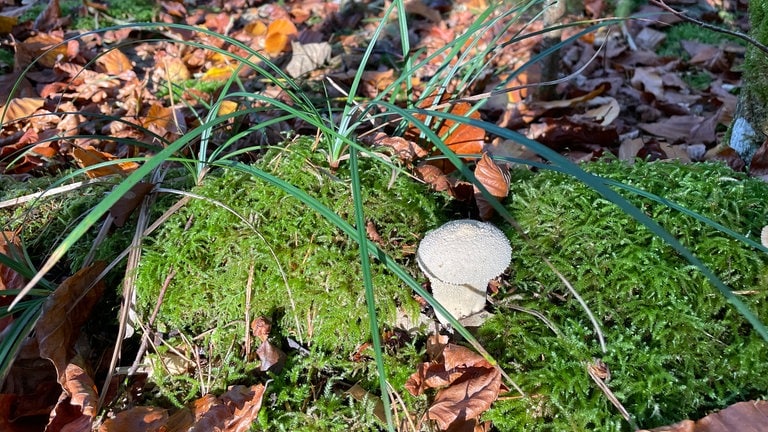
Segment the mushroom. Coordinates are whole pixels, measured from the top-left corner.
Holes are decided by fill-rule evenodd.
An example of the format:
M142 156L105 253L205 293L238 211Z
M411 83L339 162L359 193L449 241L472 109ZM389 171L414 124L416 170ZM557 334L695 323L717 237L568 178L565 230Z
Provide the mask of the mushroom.
M427 233L419 245L416 258L420 268L430 280L433 296L454 318L459 319L481 311L485 308L487 286L490 280L502 273L509 266L511 259L511 247L509 241L503 232L491 224L472 220L455 220ZM437 316L441 323L446 324L448 320L438 312Z

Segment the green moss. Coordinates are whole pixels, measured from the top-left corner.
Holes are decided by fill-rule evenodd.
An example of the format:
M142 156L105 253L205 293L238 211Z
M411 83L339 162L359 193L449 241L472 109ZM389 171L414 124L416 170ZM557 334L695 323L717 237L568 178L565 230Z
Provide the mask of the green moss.
M358 346L370 338L357 245L326 220L281 190L247 175L232 171L220 171L210 175L202 186L192 192L224 204L251 222L253 229L229 211L207 200L195 199L165 224L155 237L147 240L137 282L140 309L146 317L157 301L159 291L169 273L176 273L166 291L155 327L163 331L180 331L189 338L201 336L199 344L213 349L209 356L210 363L217 372L214 388L223 388L238 373L248 373L248 366L235 357L226 366L222 350L235 344L235 351L240 352L245 325L246 286L253 267L251 317L264 316L272 319L275 333L283 343L289 338L310 347L312 360L319 369L325 364L341 367ZM441 223L440 203L423 187L400 174L389 188L392 171L381 164L363 158L361 171L366 217L375 224L390 256L408 265L420 234ZM314 196L350 223L354 217L348 175L343 168L334 175L322 168L323 156L309 149L310 143L305 140L298 144L269 152L258 165ZM373 279L381 323L393 323L398 307L414 313L418 310L410 291L397 277L374 264ZM193 396L189 385L180 382L173 391L182 402ZM309 402L304 399L289 408L287 416L303 416ZM398 364L407 371L418 360ZM275 386L274 392L298 391ZM313 387L301 391L318 392ZM343 376L350 371L336 371Z
M680 56L680 52L684 52L680 43L686 40L695 41L707 44L718 45L724 42L729 42L744 45L744 42L740 39L710 30L689 22L682 22L671 26L667 32L667 38L659 47L658 54L666 56Z
M697 418L736 401L765 397L768 386L768 354L765 343L699 272L654 235L585 186L564 175L548 172L535 175L518 172L512 184L512 198L507 206L533 240L526 242L510 231L515 252L511 291L519 305L541 312L563 334L559 337L535 316L513 311L499 314L480 330L481 341L532 398L498 402L488 416L500 430L587 430L616 431L630 428L586 373L585 364L600 357L611 370L610 388L642 427L649 428L689 418ZM589 171L662 195L753 238L768 221L768 185L758 180L746 178L718 164L682 165L675 163L638 163L631 167L616 162L587 165ZM733 290L748 292L739 296L767 323L768 275L765 255L664 206L632 197L632 201L677 237L720 276ZM582 295L601 324L609 351L602 355L587 315L540 259L541 254L549 258Z
M153 21L157 7L156 3L148 0L111 0L107 2L108 8L106 15L102 14L95 16L91 13L81 14L83 3L79 0L62 0L60 4L62 17L73 17L72 28L82 30L93 30L111 25L118 24L115 20L132 23ZM19 22L34 21L45 8L46 4L39 4L32 7L19 17Z

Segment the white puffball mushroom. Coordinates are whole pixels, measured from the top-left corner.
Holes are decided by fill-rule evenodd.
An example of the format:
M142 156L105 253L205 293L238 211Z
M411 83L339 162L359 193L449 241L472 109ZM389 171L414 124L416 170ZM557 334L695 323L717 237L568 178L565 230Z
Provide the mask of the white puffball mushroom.
M487 286L490 280L501 274L511 263L511 247L509 241L503 232L489 223L466 219L451 221L436 229L427 233L419 245L416 258L420 268L430 280L433 296L454 318L459 319L481 311L485 308ZM447 319L438 312L437 317L443 324L447 324Z

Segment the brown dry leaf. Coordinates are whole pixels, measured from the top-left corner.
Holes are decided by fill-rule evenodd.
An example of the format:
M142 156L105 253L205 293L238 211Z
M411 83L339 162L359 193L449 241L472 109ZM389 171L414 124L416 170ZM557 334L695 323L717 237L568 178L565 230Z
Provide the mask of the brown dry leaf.
M480 415L488 409L497 398L501 388L501 379L500 372L478 354L463 346L447 344L437 362L423 363L417 372L412 375L405 384L406 389L415 396L428 388L445 387L438 392L432 405L428 411L428 417L436 421L440 430L454 430L451 428L469 426L474 428Z
M169 419L167 410L160 408L139 406L119 413L107 420L99 427L98 432L160 432Z
M710 414L703 418L695 422L687 420L678 423L649 430L640 430L637 432L734 432L763 431L768 430L768 402L764 401L749 401L734 404L720 411Z
M133 70L133 64L127 56L117 48L113 48L108 51L96 59L96 63L99 67L100 71L112 75L118 75L127 71Z
M764 180L764 181L768 181L768 140L766 140L758 149L755 153L750 164L749 169L749 175L760 178Z
M653 123L642 123L638 124L639 128L653 135L667 139L671 141L675 141L684 139L690 136L694 128L698 128L707 118L695 115L684 115L682 116L672 116Z
M0 231L0 253L14 259L20 259L23 255L21 245L21 240L17 233L12 231ZM0 263L0 291L16 289L22 289L26 284L26 279L17 272ZM13 320L13 315L0 318L0 334ZM9 296L2 296L0 299L0 306L8 306L12 301L14 297Z
M180 135L186 130L186 124L182 114L176 109L169 107L165 107L161 104L157 102L151 105L142 121L142 125L149 130L159 136L165 136L168 134Z
M289 41L299 33L293 22L285 18L279 18L270 23L267 29L264 45L265 51L271 56L276 56L283 52L289 44Z
M267 341L271 328L271 323L267 318L263 317L258 317L252 321L251 326L251 330L253 335L258 338L263 342Z
M40 66L47 68L51 68L58 62L67 58L70 50L67 44L63 44L63 38L47 33L40 33L27 39L23 42L16 44L17 57L24 57L26 65L30 64L33 60L37 59Z
M73 346L82 326L90 315L90 311L96 303L100 299L105 287L103 281L95 281L106 266L104 262L97 262L81 270L61 283L57 289L46 299L40 318L35 327L36 336L39 346L40 356L51 361L56 369L59 383L65 383L68 363L73 356Z
M93 420L97 412L98 396L95 383L91 377L87 374L82 357L78 355L67 365L64 380L61 384L64 390L50 416L46 431L91 431Z
M632 85L639 89L642 89L654 95L658 99L663 99L664 94L663 81L658 69L653 67L636 67L634 73L634 74L630 81Z
M99 151L90 146L81 147L73 144L72 151L72 155L76 162L82 169L96 164L116 159L113 155ZM95 178L115 174L126 175L130 172L138 168L138 163L134 162L124 162L97 168L86 171L86 175L90 178Z
M43 107L44 99L35 97L29 97L25 98L12 98L6 105L0 106L0 117L5 113L4 117L0 118L2 124L6 124L11 122L31 116L34 112Z
M414 175L421 180L437 191L445 191L451 189L450 181L442 170L436 166L428 164L422 164L414 168Z
M373 138L373 144L391 148L396 156L402 161L408 163L413 161L414 159L426 157L428 155L427 151L413 141L400 137L395 136L393 137L382 133Z
M494 161L487 153L483 153L482 158L478 162L475 168L474 174L478 181L487 189L489 193L500 201L508 196L510 183L510 172L506 165L501 166ZM478 208L481 220L488 220L494 215L494 209L482 194L479 188L473 185L474 191L474 195Z
M33 24L33 29L42 32L49 31L57 27L61 27L63 23L61 19L62 14L59 0L51 0L45 8L36 18Z
M133 212L139 205L147 194L153 190L155 185L149 182L140 182L135 185L112 206L109 211L111 216L114 218L113 222L115 226L122 227Z
M257 350L256 353L260 360L259 370L263 372L270 371L278 374L282 369L286 360L286 354L281 350L273 345L268 340L264 340Z
M260 409L265 386L260 384L249 387L238 385L234 386L224 394L218 398L208 395L194 402L192 410L196 420L194 425L187 432L207 432L218 430L225 432L245 432L249 430Z
M439 124L436 134L443 139L443 143L452 151L457 154L478 154L482 152L485 141L485 131L481 128L465 124L458 124L451 120L442 120L434 117L431 122ZM459 116L474 119L481 119L478 111L469 112L473 106L466 102L459 102L450 104L449 113ZM439 159L429 163L439 168L445 173L449 173L456 168L446 159ZM410 126L404 135L406 139L419 142L420 130L415 126ZM433 98L428 98L421 104L422 108L430 109ZM421 121L426 121L426 116L416 113L415 118Z
M166 80L172 82L177 82L189 79L191 78L192 74L182 60L177 57L166 56L159 62L159 66L162 71L162 77Z
M618 144L619 136L616 128L612 126L602 126L594 122L581 120L575 117L564 117L562 118L543 118L540 123L531 124L529 128L529 137L558 151L571 150L580 146L590 146L611 147Z

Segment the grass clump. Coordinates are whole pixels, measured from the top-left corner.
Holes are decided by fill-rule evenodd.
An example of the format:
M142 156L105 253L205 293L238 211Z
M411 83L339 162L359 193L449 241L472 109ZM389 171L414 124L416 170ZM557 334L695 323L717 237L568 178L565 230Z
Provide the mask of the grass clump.
M650 428L704 415L738 401L765 397L768 386L768 353L765 344L746 321L723 299L701 274L663 242L583 184L556 172L529 173L517 172L508 208L533 239L528 243L511 233L514 253L512 284L506 300L499 299L501 312L481 329L480 340L532 398L497 402L488 416L500 430L593 430L610 431L629 430L629 426L587 374L586 366L598 357L611 369L610 388L642 428ZM615 161L583 166L591 172L665 197L753 238L768 220L768 185L714 164L638 163L631 167ZM762 321L768 320L768 310L761 306L768 298L767 256L677 211L626 194L632 201L690 248L754 309ZM601 354L592 327L583 310L539 258L546 255L584 298L601 323L609 351ZM514 299L516 305L540 312L557 329L557 333L536 316L503 308Z
M162 227L159 233L147 242L136 282L140 309L146 317L156 304L160 289L169 273L175 272L165 294L155 327L162 332L182 333L209 352L206 357L213 368L220 367L214 388L222 388L238 377L250 373L240 354L246 325L244 320L248 277L253 274L250 317L264 316L272 320L277 343L297 342L309 350L311 361L304 362L294 359L291 367L303 368L300 375L305 379L310 364L316 373L344 374L359 370L357 379L377 382L374 368L356 366L340 369L359 346L370 339L357 245L331 224L280 189L238 172L223 170L207 177L204 185L191 191L209 199L194 199ZM441 204L420 185L400 174L392 182L392 169L364 158L361 170L366 218L376 226L382 238L382 246L393 258L409 262L420 234L441 223ZM324 156L311 148L311 139L301 139L296 143L269 151L257 166L306 191L349 222L355 217L346 167L332 173L323 168ZM410 290L395 276L374 265L373 279L381 322L393 326L398 308L413 315L419 311ZM193 397L189 383L179 382L168 386L182 403ZM289 404L297 419L307 408L308 400ZM316 396L324 390L309 379L305 390ZM277 394L291 390L282 388L277 377L268 390ZM242 216L247 223L211 200L217 201ZM415 362L396 362L402 367L411 369ZM225 362L227 349L238 353ZM286 348L289 356L297 355L295 349Z

